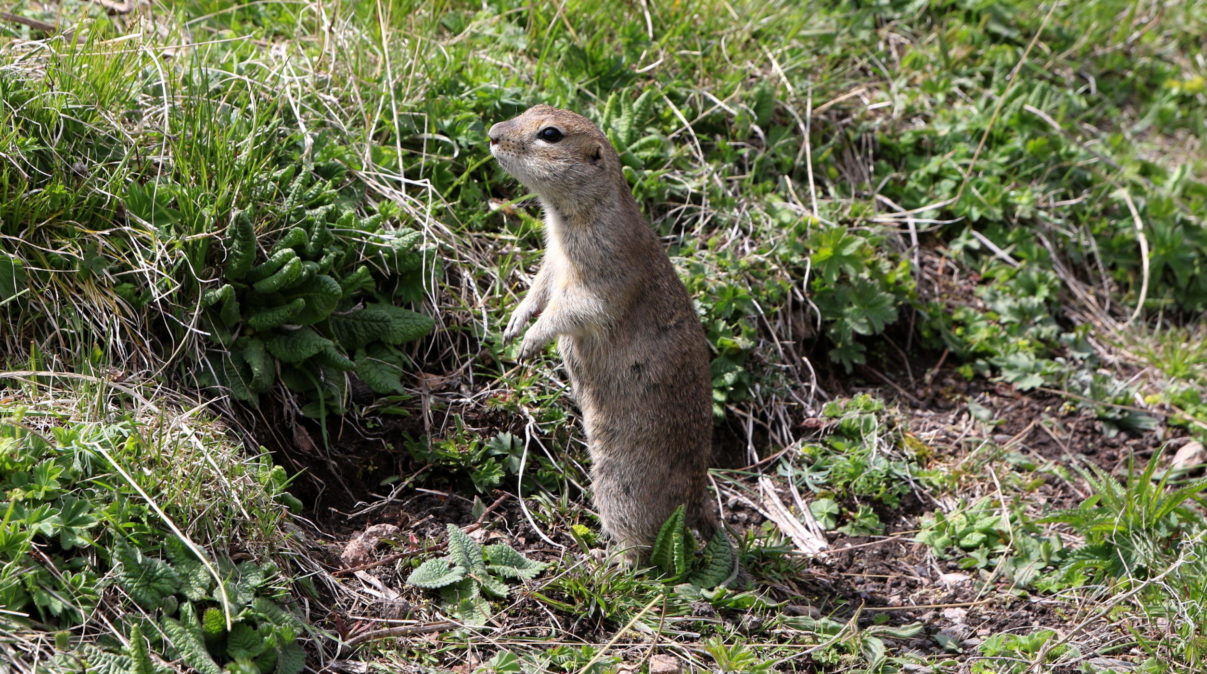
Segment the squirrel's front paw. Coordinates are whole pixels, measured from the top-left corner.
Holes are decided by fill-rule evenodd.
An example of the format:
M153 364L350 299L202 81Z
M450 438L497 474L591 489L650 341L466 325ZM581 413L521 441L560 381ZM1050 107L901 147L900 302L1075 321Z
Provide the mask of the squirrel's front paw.
M548 340L538 339L534 338L531 329L526 335L520 346L517 356L517 361L525 363L530 361L540 354Z
M529 320L534 312L521 304L512 314L505 329L502 337L504 342L509 342L514 338L519 335L525 325Z

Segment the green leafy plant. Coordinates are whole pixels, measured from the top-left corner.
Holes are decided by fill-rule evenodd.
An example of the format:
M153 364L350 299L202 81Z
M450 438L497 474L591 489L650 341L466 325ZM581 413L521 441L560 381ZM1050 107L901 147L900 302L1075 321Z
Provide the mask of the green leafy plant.
M1156 417L1135 408L1136 393L1134 388L1122 381L1103 373L1080 371L1072 373L1066 378L1065 385L1068 390L1080 396L1075 405L1092 413L1103 425L1108 435L1114 435L1122 431L1133 434L1151 432L1158 428L1159 423Z
M428 560L413 570L406 580L408 584L427 589L439 589L445 610L468 625L483 625L491 614L487 597L506 598L510 590L506 580L524 580L533 578L546 568L546 564L528 558L506 544L480 545L461 529L451 524L447 526L449 555Z
M113 470L131 462L163 470L158 454L166 448L144 446L142 424L118 417L103 423L62 423L42 433L32 433L22 420L27 411L0 406L0 585L0 600L8 610L28 614L32 619L68 634L102 616L106 621L99 641L78 643L64 640L56 659L67 670L162 672L156 661L179 655L199 671L220 671L225 664L240 663L245 672L297 672L304 659L301 644L302 624L282 605L287 591L272 564L234 563L219 554L209 569L175 533L167 530L145 496ZM284 474L267 463L242 459L232 467L213 443L200 445L214 463L227 468L227 476L248 483L238 493L243 507L256 509L262 519L278 508L275 491L283 488ZM196 648L189 625L200 615L209 615L209 630ZM169 512L177 507L169 496L159 494L157 500ZM231 628L227 630L226 611L231 615ZM220 588L215 573L225 579Z
M525 464L524 488L536 487L548 490L556 490L564 474L550 463L546 457L537 453L529 454L526 465L523 456L525 449L523 440L508 432L500 433L485 442L476 434L459 429L445 438L419 438L405 446L417 461L439 467L442 474L452 477L467 476L477 492L486 493L503 485L506 478L519 475L521 466Z
M984 500L956 507L949 512L936 512L924 517L916 541L931 547L936 556L943 558L960 557L959 566L965 569L993 569L1002 573L1020 587L1033 587L1046 591L1055 591L1070 586L1070 577L1060 568L1070 553L1057 535L1044 532L1017 508L1005 511L993 501Z
M1096 581L1109 578L1129 577L1143 578L1153 573L1171 558L1175 542L1202 529L1202 509L1207 503L1207 479L1196 479L1178 486L1171 483L1172 475L1168 470L1158 479L1157 472L1162 452L1155 452L1141 471L1136 471L1130 459L1127 474L1122 482L1096 466L1077 468L1090 487L1091 495L1076 508L1062 511L1047 517L1043 521L1064 523L1086 537L1086 544L1070 555L1063 568L1066 573L1081 573Z
M159 616L160 626L168 638L166 645L191 667L200 672L211 674L227 669L253 674L262 672L297 673L304 668L305 654L297 639L301 635L302 623L279 604L284 592L273 585L277 572L273 567L246 562L235 566L224 562L226 587L220 592L215 580L186 547L176 539L170 539L165 548L168 560L153 557L124 541L118 541L114 549L117 562L117 583L143 609Z
M649 87L634 100L629 99L624 93L614 92L606 99L599 121L600 126L608 135L619 152L623 171L626 177L634 186L634 191L641 198L652 199L665 198L667 190L663 176L665 172L655 168L665 154L666 138L656 127L654 117L657 90Z
M996 634L985 640L978 648L987 660L974 664L972 671L981 674L1009 672L1023 672L1033 667L1033 663L1042 655L1041 663L1047 663L1063 656L1077 657L1077 653L1075 648L1067 644L1058 644L1051 648L1047 644L1057 637L1056 631L1048 630L1040 630L1029 634Z
M889 658L886 640L891 639L908 639L916 637L923 632L924 627L920 622L899 626L873 625L861 630L854 624L845 624L829 618L792 617L786 620L794 627L808 633L820 643L812 657L818 664L832 668L839 665L851 666L862 664L867 666L867 671L879 671L895 662L905 665L906 659Z
M397 214L384 204L374 216L361 217L343 205L335 185L345 171L340 165L331 164L318 169L332 177L323 180L292 165L263 180L255 189L261 203L280 203L257 214L259 223L248 210L233 214L225 237L224 283L204 292L205 316L213 344L202 383L225 386L236 399L252 402L279 383L310 398L303 411L314 417L341 412L346 396L347 373L351 373L376 393L386 395L403 392L400 377L409 358L398 347L425 336L433 327L432 318L391 304L394 298L417 300L422 287L419 271L433 260L423 252L421 232L386 227ZM258 248L257 229L271 222L280 234L262 258Z
M920 531L916 538L917 542L930 546L937 556L946 558L959 551L965 554L971 551L985 550L977 557L987 560L990 554L1000 553L1006 550L1010 532L1009 523L1004 521L1002 512L994 503L984 501L947 512L936 512L923 518ZM965 562L970 566L985 566L976 558L970 558Z
M759 673L776 671L774 662L769 662L762 659L744 643L726 644L720 637L713 637L706 642L705 649L713 659L718 670L725 672L752 672Z
M800 451L801 462L781 462L779 472L819 495L810 505L811 512L825 528L836 528L850 535L867 535L882 532L882 526L872 505L898 506L913 484L925 485L931 481L930 474L923 470L918 460L925 447L911 438L885 409L883 402L864 393L850 399L832 401L823 406L823 415L831 421L821 442L802 444ZM856 506L844 509L841 504L857 501Z
M826 323L826 333L834 343L828 356L850 372L854 365L866 362L866 348L856 337L879 334L898 317L897 307L910 294L912 280L908 261L894 262L882 253L883 238L874 234L858 233L842 226L824 226L816 229L809 239L810 258L814 272L810 285L812 296Z
M651 550L650 563L667 577L668 582L686 582L701 588L715 588L736 575L737 556L732 541L722 527L717 530L697 557L694 540L686 525L685 506L680 505L662 525Z

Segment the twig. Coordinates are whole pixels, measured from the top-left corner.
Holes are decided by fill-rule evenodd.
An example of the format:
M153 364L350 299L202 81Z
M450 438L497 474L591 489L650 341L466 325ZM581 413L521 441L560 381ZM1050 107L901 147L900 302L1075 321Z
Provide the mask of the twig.
M799 517L794 517L779 497L767 476L760 476L758 482L762 496L763 508L759 509L777 525L782 532L792 540L798 551L807 555L814 555L829 547L821 527L807 507L801 510Z
M845 546L841 548L829 548L816 553L818 555L836 555L858 549L870 547L903 540L908 543L912 543L916 544L916 541L905 539L905 536L916 533L921 530L905 530L898 531L879 539L861 543Z
M915 278L921 274L920 255L920 246L918 234L917 221L912 214L890 199L880 194L876 194L875 199L884 203L896 211L904 216L910 237L910 244L911 256Z
M975 229L970 229L971 234L981 243L990 249L994 255L1016 269L1021 264L1009 255L1009 254L999 247L990 239Z
M794 445L790 445L754 463L734 469L735 472L741 472L754 470L760 466L774 461L790 451L798 448Z
M566 548L551 539L539 526L526 505L522 491L523 481L529 453L529 447L534 435L537 424L535 418L525 406L524 413L527 420L525 426L525 440L519 468L517 475L516 489L517 499L522 512L533 530L540 538L551 545L562 549Z
M62 32L63 35L69 39L72 37L71 31L61 31L56 25L43 21L22 16L7 12L0 12L0 19L10 22L17 23L38 30L48 33L53 34Z
M934 604L922 604L902 606L885 606L881 607L867 606L862 607L863 611L884 612L927 609L934 609L977 606L997 602L1001 597L992 597L975 601Z
M503 491L500 496L486 508L476 520L465 528L465 532L471 532L481 527L486 517L497 509L511 494Z
M860 370L871 373L887 385L894 389L901 395L908 399L918 407L924 407L925 403L916 396L910 393L886 375L871 367L865 365Z
M1126 328L1140 316L1146 301L1150 279L1150 259L1148 242L1144 232L1142 220L1128 190L1122 188L1120 192L1132 216L1140 247L1142 264L1142 283L1138 300L1133 312L1125 324Z
M399 626L374 630L360 634L346 640L344 644L348 646L355 646L368 641L393 637L399 637L443 631L461 627L460 624L450 621L442 621L433 623Z
M806 127L804 136L804 140L806 151L805 155L812 214L816 220L819 216L817 205L817 198L812 161L811 141L810 137L811 133L811 119L814 113L812 106L812 86L810 85L808 89L807 98L807 104L805 120Z

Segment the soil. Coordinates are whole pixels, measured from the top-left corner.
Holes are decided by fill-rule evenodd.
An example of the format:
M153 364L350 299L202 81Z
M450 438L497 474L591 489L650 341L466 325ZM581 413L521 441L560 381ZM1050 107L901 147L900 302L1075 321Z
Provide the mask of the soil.
M244 427L276 429L256 441L272 448L289 469L305 471L294 491L312 509L307 514L318 532L310 543L313 556L329 573L345 578L366 573L379 588L359 600L330 596L331 613L322 625L346 638L380 627L378 619L430 617L430 597L403 582L407 560L439 554L447 524L475 528L474 536L505 541L534 559L567 564L582 554L568 532L553 528L534 529L514 495L499 491L479 496L464 475L448 474L417 462L406 449L407 442L433 432L430 409L439 409L441 419L460 419L460 429L486 439L506 430L522 436L524 424L511 413L486 409L478 395L429 387L430 400L418 402L410 417L387 416L327 429L329 450L319 451L322 430L310 420L279 415ZM956 500L908 497L898 509L877 511L888 530L880 537L843 537L830 532L830 549L800 562L797 575L776 581L755 577L753 588L785 606L784 610L869 625L922 623L925 631L903 643L907 650L924 655L943 654L942 640L967 651L986 637L1004 632L1026 634L1041 628L1066 629L1074 618L1059 608L1067 605L1012 588L1009 579L990 570L961 569L957 559L942 560L913 539L923 516ZM1101 423L1053 393L1021 390L981 379L967 380L940 357L880 372L867 368L852 377L821 373L832 395L874 394L894 408L911 433L934 452L928 462L970 484L969 501L993 488L985 476L1007 474L1010 469L980 449L986 437L1016 460L1031 463L1042 480L1033 491L1035 513L1074 507L1087 496L1083 480L1060 478L1060 472L1043 468L1092 464L1115 474L1125 469L1130 456L1144 462L1163 440L1162 432L1138 436L1106 433ZM563 637L604 644L620 626L551 611L546 607L524 607L523 602L506 613L507 628L532 634L557 624ZM369 527L384 524L399 527L396 540L386 539L360 568L344 569L339 557L349 542ZM732 527L744 529L766 525L760 513L731 499L727 512ZM746 441L730 428L717 433L730 456L741 456L733 447ZM986 409L996 425L989 427L970 418L969 400ZM771 463L761 466L763 473L785 487ZM819 419L798 419L804 430L824 425ZM784 488L784 503L793 503L791 493Z

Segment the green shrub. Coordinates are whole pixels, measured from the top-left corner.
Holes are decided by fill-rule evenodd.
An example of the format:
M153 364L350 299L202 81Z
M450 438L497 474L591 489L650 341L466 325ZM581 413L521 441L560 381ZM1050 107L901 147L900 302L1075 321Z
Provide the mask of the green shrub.
M284 606L289 590L275 566L268 562L234 563L220 550L211 561L198 558L196 544L182 540L167 518L189 518L197 534L215 533L204 520L231 515L224 506L204 505L208 515L199 517L172 492L183 485L159 481L153 488L137 484L126 465L164 469L163 446L183 441L190 449L197 436L182 439L160 434L155 445L143 436L148 427L127 418L103 423L63 423L50 427L46 434L32 432L24 419L29 410L0 407L0 568L0 603L6 610L5 621L71 632L84 627L100 639L76 644L64 640L54 660L59 671L161 671L150 659L151 652L169 659L175 653L197 671L219 672L223 664L235 664L250 672L300 672L303 664L302 625ZM241 500L233 509L248 508L274 526L285 508L275 504L283 489L281 470L261 461L231 466L213 447L201 446L212 463L226 465L224 497ZM253 545L260 523L246 520L225 535ZM212 494L194 491L187 498L203 501Z
M255 224L247 211L234 214L226 231L221 284L204 292L205 322L211 343L202 377L203 383L225 387L236 399L253 402L280 383L308 400L302 411L316 417L343 412L347 393L347 373L351 373L378 395L402 393L401 375L410 359L399 347L426 335L433 328L432 318L392 304L395 299L416 299L422 295L421 270L433 260L423 252L421 232L388 228L397 215L385 204L375 216L361 217L343 205L333 184L344 174L341 166L319 167L333 178L323 180L292 165L264 180L254 193L256 201L276 205L263 207L258 214L263 221ZM259 252L257 230L271 224L278 234L269 251Z

